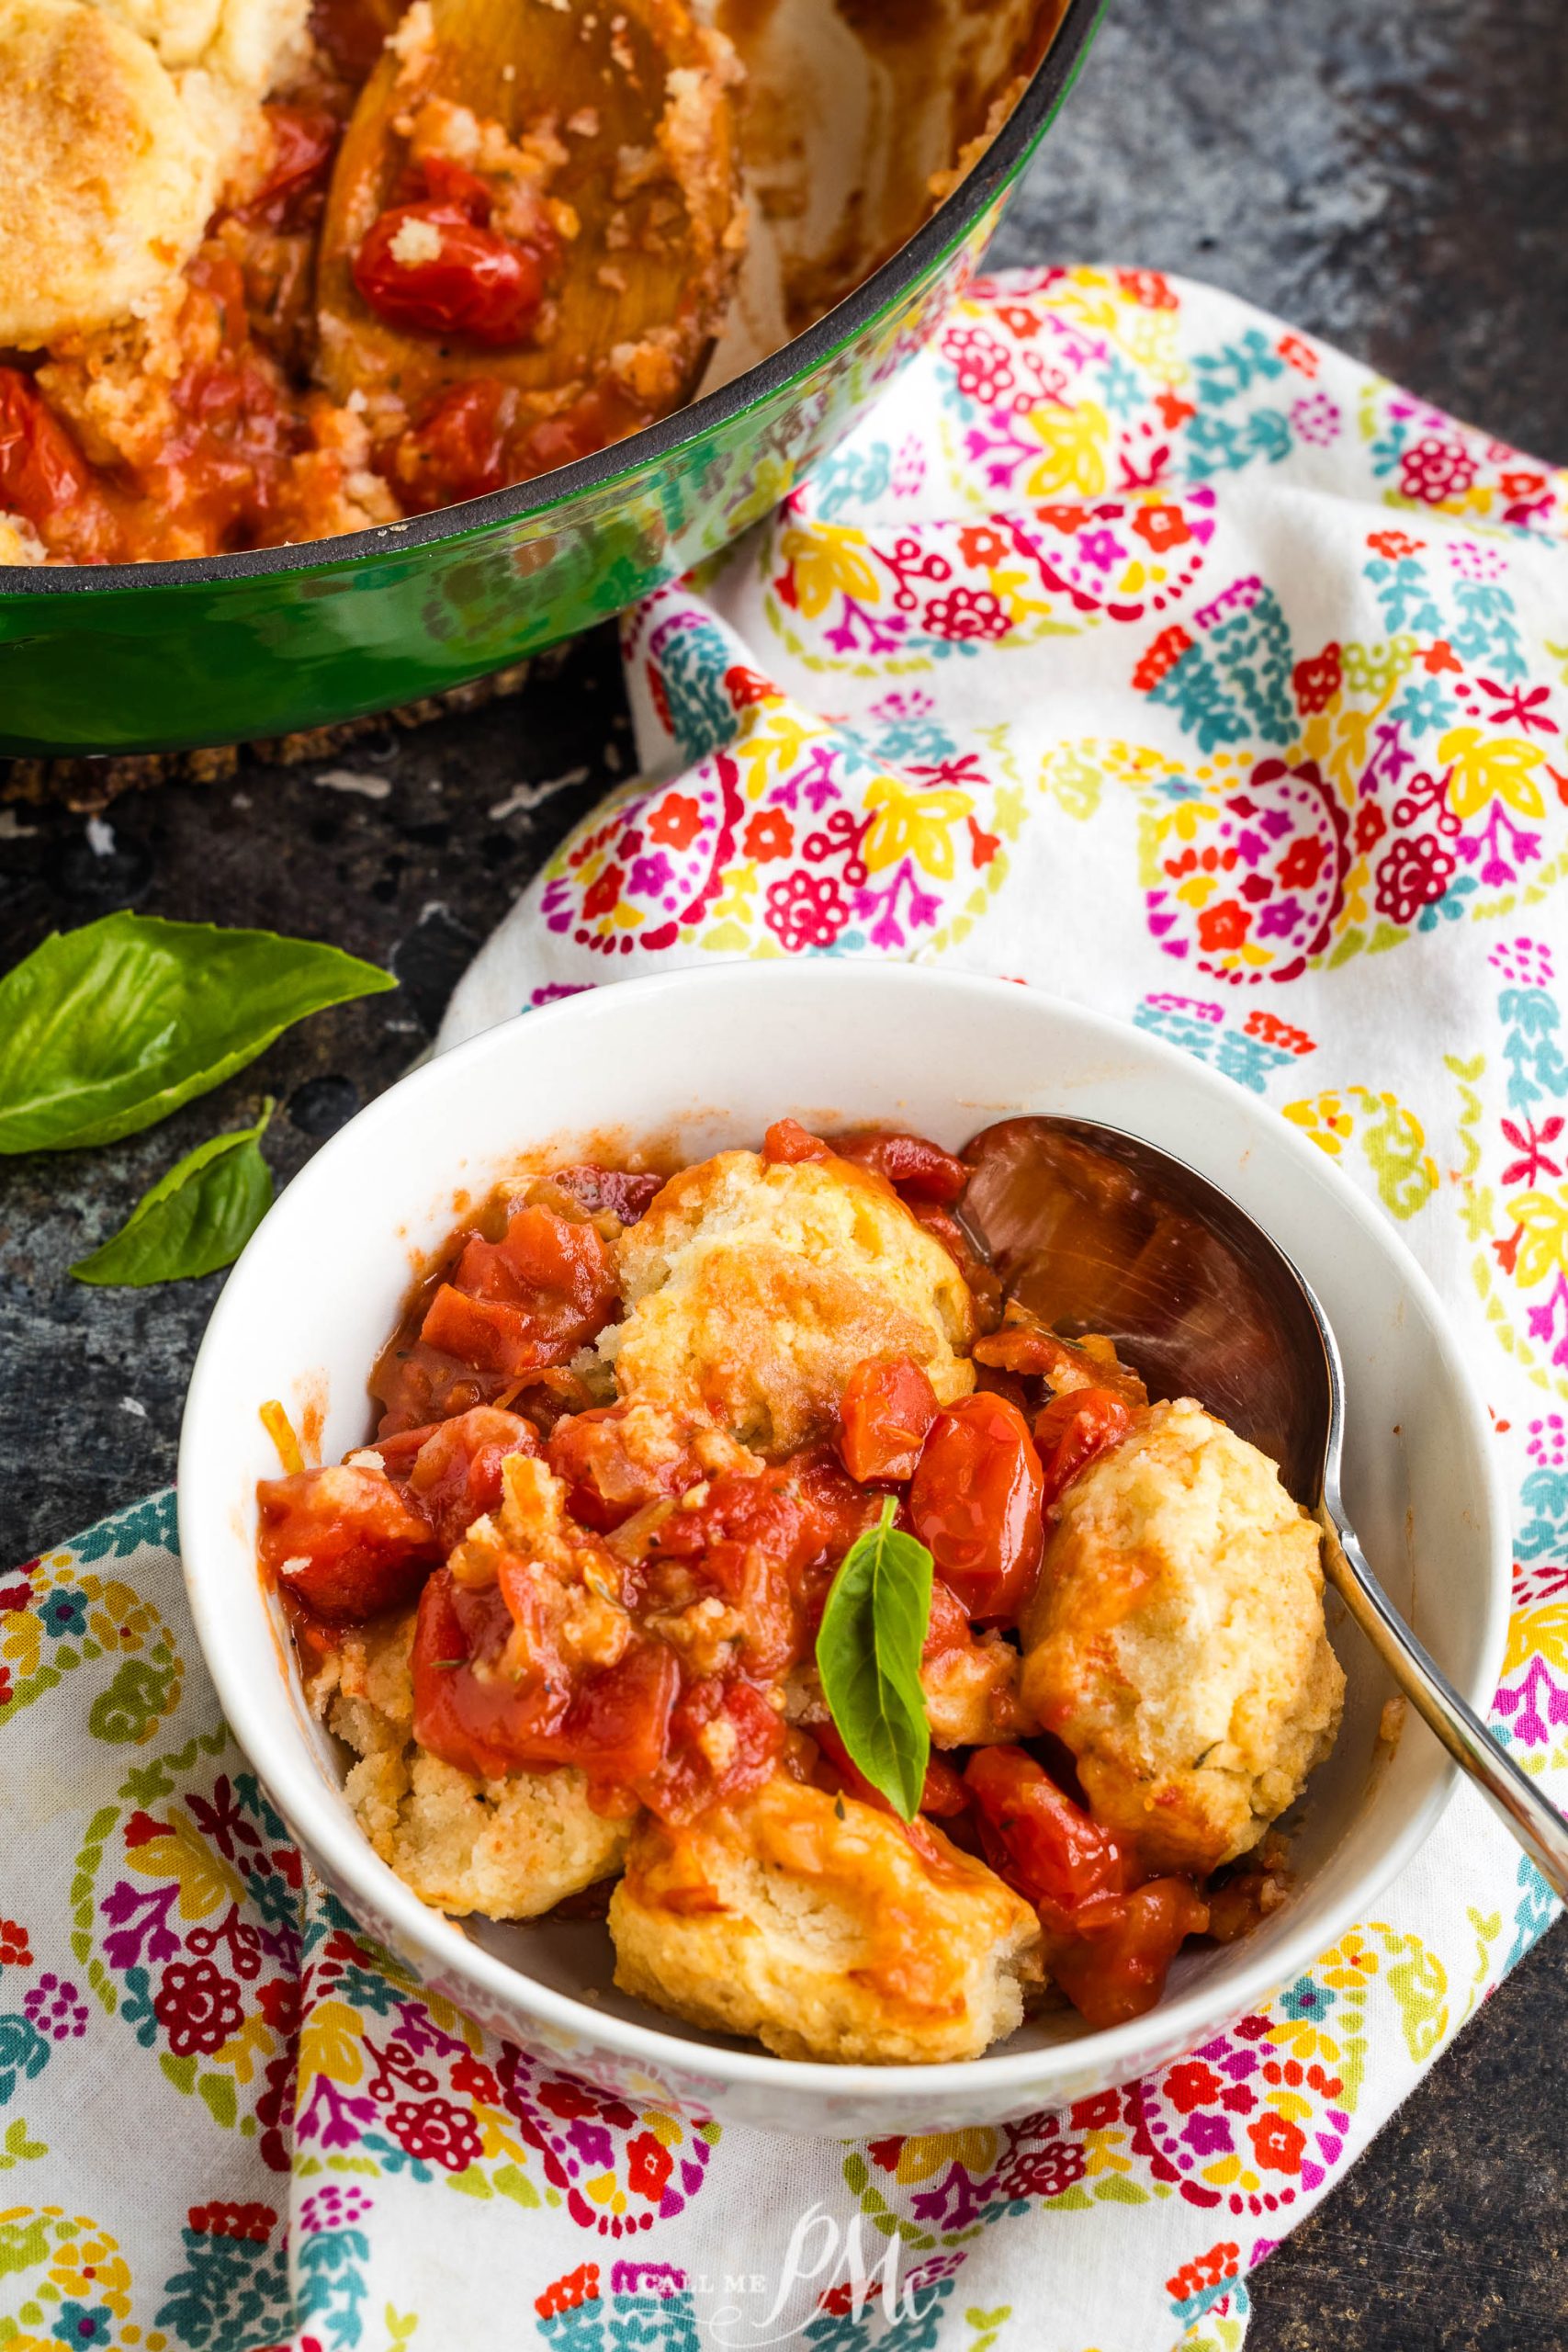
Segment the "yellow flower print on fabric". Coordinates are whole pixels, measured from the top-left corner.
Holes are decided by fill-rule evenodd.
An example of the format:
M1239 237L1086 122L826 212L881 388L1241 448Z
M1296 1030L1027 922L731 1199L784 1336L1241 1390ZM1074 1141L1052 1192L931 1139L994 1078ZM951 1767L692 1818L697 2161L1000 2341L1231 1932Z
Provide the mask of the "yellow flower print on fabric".
M140 2328L134 2319L131 2273L115 2237L92 2219L56 2205L0 2209L0 2344L6 2352L58 2352L62 2343L90 2344L105 2352L164 2352L169 2340L161 2330Z
M1380 1199L1390 1213L1404 1222L1425 1206L1438 1189L1438 1172L1419 1120L1389 1091L1376 1092L1359 1085L1328 1091L1283 1104L1283 1116L1310 1136L1329 1158L1341 1159L1346 1145L1354 1141L1372 1175Z

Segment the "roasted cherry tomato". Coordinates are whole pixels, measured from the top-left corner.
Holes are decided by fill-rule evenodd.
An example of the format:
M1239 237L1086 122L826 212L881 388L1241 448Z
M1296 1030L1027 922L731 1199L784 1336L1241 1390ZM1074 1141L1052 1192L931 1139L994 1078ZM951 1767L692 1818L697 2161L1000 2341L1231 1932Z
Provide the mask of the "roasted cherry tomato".
M854 1367L840 1398L839 1450L849 1476L858 1481L903 1481L912 1477L926 1434L939 1409L935 1394L924 1370L908 1358L890 1362L864 1361Z
M1205 1930L1209 1911L1187 1877L1170 1877L1151 1881L1121 1898L1101 1925L1050 1951L1050 1975L1094 2029L1117 2025L1148 2012L1161 1998L1169 1964L1187 1936Z
M879 1810L889 1813L893 1809L882 1792L860 1772L851 1758L835 1724L829 1721L808 1727L826 1761L828 1783ZM967 1811L970 1800L963 1776L940 1756L933 1753L929 1758L918 1812L922 1815L941 1818L956 1818Z
M312 212L314 200L323 192L327 173L342 135L343 122L327 109L274 103L263 108L272 136L273 155L266 175L254 194L236 209L241 219L278 227L304 225Z
M835 1148L840 1157L877 1170L898 1190L949 1207L961 1197L970 1172L963 1161L925 1138L902 1133L878 1131L838 1138Z
M21 515L35 526L51 550L81 561L111 560L119 550L120 531L92 468L64 424L52 414L25 372L0 365L0 511Z
M747 1680L726 1682L712 1677L694 1683L681 1695L670 1720L667 1760L638 1792L666 1820L684 1821L719 1799L733 1799L773 1776L785 1738L785 1724L763 1690Z
M508 477L507 423L513 402L509 388L494 378L478 378L450 386L376 461L393 484L402 503L412 512L425 512L483 495L502 486Z
M616 1216L624 1227L639 1222L666 1181L657 1173L635 1173L586 1163L552 1171L550 1181L577 1200L591 1215L607 1212Z
M1120 1897L1138 1875L1119 1844L1021 1747L998 1744L975 1749L964 1770L964 1781L979 1814L987 1851L1000 1874L1040 1910L1046 1925L1058 1933L1081 1933L1085 1922L1100 1914L1109 1899Z
M932 1553L937 1570L972 1618L990 1623L1015 1619L1028 1597L1043 1550L1041 1464L1022 1414L1005 1397L976 1391L939 1413L927 1434L909 1491L908 1510L915 1532Z
M770 1125L764 1135L761 1157L771 1164L795 1164L804 1161L825 1160L834 1156L832 1148L792 1118L787 1117Z
M352 271L355 285L368 306L391 326L421 334L455 336L495 347L521 342L537 315L545 292L545 272L537 254L475 221L459 205L435 198L389 207L372 222L355 255Z
M1105 1388L1079 1388L1050 1399L1034 1422L1034 1440L1043 1467L1043 1509L1053 1515L1066 1487L1102 1453L1118 1442L1131 1425L1131 1409L1120 1396Z
M423 1510L385 1475L369 1468L344 1464L307 1470L258 1484L260 1559L285 1589L322 1617L333 1621L365 1618L410 1600L443 1547Z

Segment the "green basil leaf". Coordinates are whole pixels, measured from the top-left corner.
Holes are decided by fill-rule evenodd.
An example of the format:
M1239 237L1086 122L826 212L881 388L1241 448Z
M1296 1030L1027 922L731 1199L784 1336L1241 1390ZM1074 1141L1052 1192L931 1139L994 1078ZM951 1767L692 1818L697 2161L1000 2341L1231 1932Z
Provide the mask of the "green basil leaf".
M844 1557L831 1588L818 1637L816 1657L829 1710L851 1759L907 1821L919 1810L930 1750L930 1736L919 1670L931 1602L933 1563L929 1549L894 1526L895 1504L888 1498L877 1526L858 1537Z
M0 1154L104 1144L145 1128L249 1063L286 1028L325 1006L397 986L390 974L330 946L267 933L180 922L121 912L47 939L0 981Z
M272 1176L257 1145L275 1107L269 1099L255 1127L206 1140L169 1170L141 1199L120 1231L70 1271L76 1280L96 1285L142 1286L209 1273L231 1263L273 1203Z

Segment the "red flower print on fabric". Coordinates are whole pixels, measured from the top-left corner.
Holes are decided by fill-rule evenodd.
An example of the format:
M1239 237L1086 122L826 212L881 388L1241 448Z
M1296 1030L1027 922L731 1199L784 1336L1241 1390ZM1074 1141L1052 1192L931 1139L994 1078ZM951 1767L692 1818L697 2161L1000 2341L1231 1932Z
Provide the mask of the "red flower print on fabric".
M1251 916L1237 899L1226 899L1201 911L1197 919L1197 933L1201 947L1212 953L1237 947L1245 941L1251 924Z
M244 2007L237 1984L225 1976L209 1958L190 1962L172 1962L164 1968L153 2006L154 2017L167 2032L171 2052L176 2056L214 2054L237 2031L243 2021Z
M617 902L625 877L622 867L613 863L608 865L585 892L582 903L583 914L590 919L596 919L609 912Z
M1304 714L1316 715L1327 709L1341 691L1343 680L1341 650L1338 642L1329 642L1318 655L1297 662L1293 673L1293 684L1298 706Z
M764 922L787 951L796 954L808 947L829 947L848 922L850 910L831 876L813 876L798 871L769 888Z
M395 2140L412 2157L434 2163L453 2173L464 2171L483 2154L479 2130L471 2114L449 2101L438 2098L401 2101L389 2109L385 2120Z
M1270 2110L1266 2110L1247 2125L1247 2133L1260 2168L1292 2175L1299 2173L1305 2144L1304 2134L1295 2123Z
M1401 486L1404 495L1434 506L1468 492L1474 482L1478 469L1476 462L1461 443L1432 437L1422 440L1403 453L1401 459Z
M1409 924L1424 907L1442 899L1455 869L1456 859L1433 835L1419 835L1397 840L1375 869L1376 908L1398 924Z

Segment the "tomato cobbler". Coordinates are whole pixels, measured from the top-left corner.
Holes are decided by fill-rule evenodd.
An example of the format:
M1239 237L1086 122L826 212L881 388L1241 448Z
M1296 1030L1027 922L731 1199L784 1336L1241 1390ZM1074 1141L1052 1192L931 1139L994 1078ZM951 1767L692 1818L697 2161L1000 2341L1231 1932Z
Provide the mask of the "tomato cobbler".
M604 1911L622 1989L698 2026L749 2036L785 2057L884 2063L968 2059L1014 2031L1032 2005L1067 2002L1098 2027L1149 2008L1184 1939L1236 1934L1283 1897L1276 1823L1336 1737L1344 1682L1325 1630L1317 1527L1286 1495L1273 1464L1189 1398L1155 1402L1106 1340L1062 1337L1005 1298L962 1217L967 1163L919 1137L875 1131L823 1140L785 1118L762 1141L666 1174L644 1162L558 1165L507 1187L450 1242L374 1369L378 1435L337 1466L292 1468L259 1487L261 1562L289 1611L311 1705L353 1754L345 1792L376 1850L427 1902L450 1913L526 1920L563 1905ZM874 1545L897 1546L920 1619L904 1626L919 1745L905 1800L823 1640Z
M683 401L720 322L743 241L725 94L737 71L728 42L688 18L682 0L626 0L637 37L666 43L651 141L628 142L616 98L650 88L647 56L616 35L599 106L544 108L509 125L451 99L430 0L0 0L0 564L83 564L210 556L383 526L542 473L622 437ZM637 269L680 278L675 313L598 349L592 327Z

